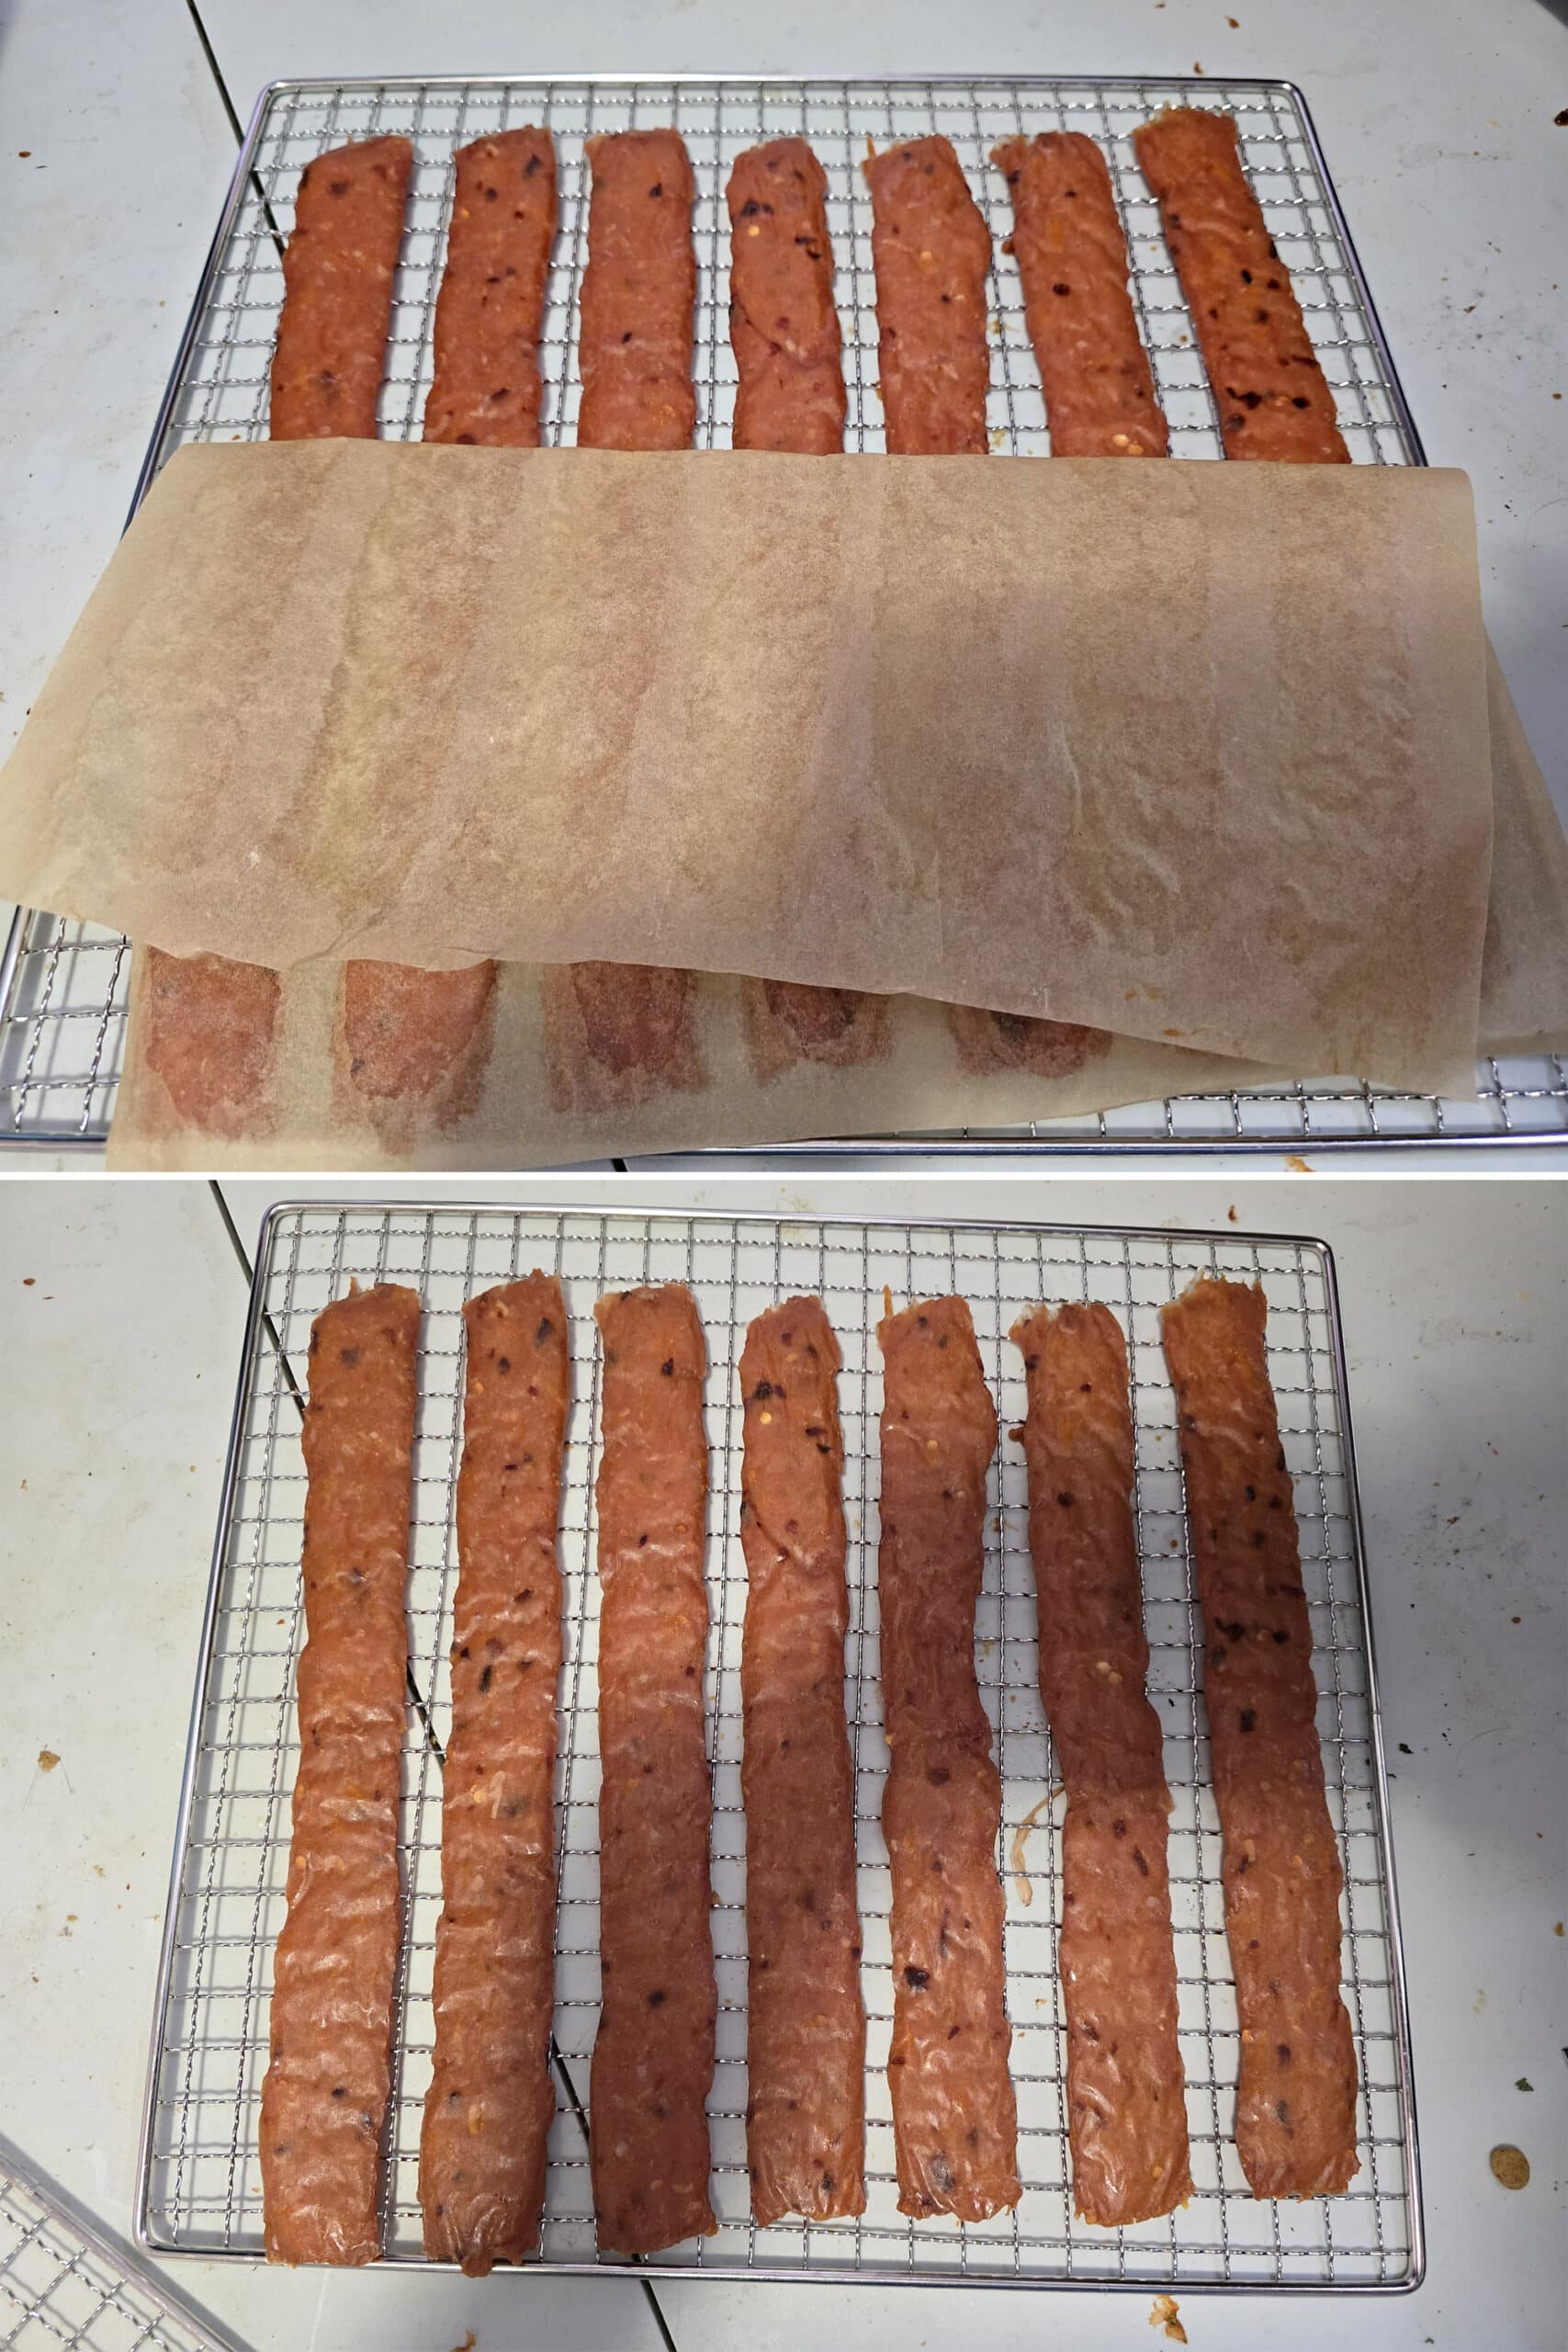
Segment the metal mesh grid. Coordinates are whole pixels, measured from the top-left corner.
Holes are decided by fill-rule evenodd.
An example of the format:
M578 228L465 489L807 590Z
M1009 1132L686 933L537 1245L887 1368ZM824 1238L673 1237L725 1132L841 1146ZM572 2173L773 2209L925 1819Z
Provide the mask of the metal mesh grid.
M559 164L560 220L541 352L546 442L572 443L577 412L576 299L587 239L585 137L624 127L675 123L689 142L699 190L694 220L699 270L695 365L699 447L728 447L736 373L728 334L728 232L722 188L734 155L763 137L802 131L827 170L849 401L847 447L882 449L868 198L860 166L867 146L936 129L952 139L992 230L990 440L1001 454L1043 454L1050 445L1015 261L1002 251L1011 214L989 147L1018 130L1085 129L1107 153L1129 235L1135 304L1179 457L1220 457L1213 405L1156 214L1130 146L1132 128L1168 103L1190 98L1237 116L1248 167L1335 393L1342 429L1359 462L1421 462L1421 449L1301 97L1287 85L1201 80L800 82L570 79L277 84L257 111L139 487L186 441L265 437L268 367L282 289L280 255L299 171L314 153L378 130L408 133L417 150L379 415L384 436L417 437L431 374L434 307L446 237L454 149L482 132L534 120L552 129ZM1161 1147L1257 1148L1568 1137L1568 1076L1560 1058L1483 1063L1473 1100L1446 1102L1334 1083L1253 1092L1197 1094L1082 1118L985 1132L985 1139L1035 1150ZM123 1049L126 947L113 935L39 914L20 919L0 974L0 1142L100 1143L107 1130Z
M287 1872L304 1476L297 1432L310 1321L354 1276L412 1283L425 1301L409 1612L412 1693L402 1814L406 1928L385 2183L383 2244L394 2262L420 2259L416 2149L432 2041L430 1990L439 1862L465 1298L538 1264L561 1273L571 1315L575 1374L560 1548L568 1600L557 1815L560 1878L555 2033L558 2098L540 2256L548 2267L595 2267L584 2110L598 2002L594 1506L599 1373L590 1309L602 1291L644 1281L688 1281L700 1303L710 1349L707 1714L715 1790L712 1849L719 2009L711 2120L717 2234L638 2267L694 2273L911 2280L1364 2289L1413 2284L1421 2268L1414 2122L1336 1304L1326 1253L1312 1242L1016 1227L910 1227L848 1222L403 1207L275 1211L257 1277L190 1756L150 2080L141 2191L148 2242L158 2247L254 2256L263 2245L255 2124L266 2053L270 1973ZM1025 2194L1015 2215L967 2229L898 2215L886 2072L892 2007L875 1575L881 1371L874 1332L886 1283L897 1301L955 1289L968 1298L1004 1432L1025 1408L1021 1360L1005 1335L1022 1308L1042 1298L1105 1298L1128 1329L1137 1440L1136 1511L1156 1702L1174 1801L1170 1859L1195 2197L1172 2220L1111 2233L1073 2221L1064 2124L1065 2029L1054 1959L1061 1892L1052 1749L1041 1706L1022 1450L1004 1436L993 1471L976 1660L1002 1773L1007 1970ZM1345 1988L1359 2054L1360 2173L1348 2196L1293 2206L1250 2199L1229 2136L1239 2043L1227 1950L1174 1408L1159 1343L1158 1308L1202 1268L1261 1278L1269 1300L1269 1352L1300 1521L1330 1807L1346 1862ZM746 1978L739 1668L744 1601L737 1365L750 1317L793 1291L818 1292L840 1338L851 1603L845 1693L855 1761L867 2039L868 2209L860 2222L754 2229L744 2148Z
M81 2352L233 2352L228 2345L168 2296L158 2280L58 2202L17 2159L0 2144L0 2352L61 2352L61 2347L81 2347Z

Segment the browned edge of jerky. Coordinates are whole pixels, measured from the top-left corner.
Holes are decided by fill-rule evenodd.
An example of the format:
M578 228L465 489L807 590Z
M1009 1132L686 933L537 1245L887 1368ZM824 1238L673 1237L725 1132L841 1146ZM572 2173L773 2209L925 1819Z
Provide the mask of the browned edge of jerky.
M706 1345L695 1301L683 1285L605 1295L594 1307L604 1357L596 1544L601 1589L598 1659L601 2008L591 2068L591 2166L599 2246L637 2256L713 2233L716 2225L708 2194L711 2159L706 2102L716 2066L716 1988L711 1929L711 1803L704 1689L708 1612L705 1577L707 1453L703 1410Z
M792 2212L818 2222L864 2211L864 2009L860 1979L862 1936L856 1894L855 1780L844 1704L844 1649L849 1623L842 1438L837 1403L838 1341L819 1298L794 1296L750 1321L739 1366L743 1420L741 1535L748 1577L741 1665L749 1985L747 2145L753 2217L764 2228Z
M421 1303L414 1290L385 1283L367 1290L351 1290L314 1319L309 1349L309 1396L300 1434L306 1471L301 1583L306 1638L296 1667L300 1748L294 1786L286 1918L276 1947L258 2140L267 2259L287 2264L362 2265L378 2258L381 2143L391 2084L391 2042L402 1906L398 1847L408 1650L406 1599Z
M1016 1321L1010 1335L1025 1358L1027 1420L1011 1433L1027 1453L1030 1545L1036 1580L1041 1691L1066 1792L1058 1962L1067 2028L1066 2105L1076 2211L1091 2224L1117 2228L1163 2217L1192 2195L1168 1860L1168 1796L1160 1722L1145 1692L1149 1662L1133 1504L1135 1447L1123 1332L1106 1306L1038 1306Z
M1235 2134L1243 2172L1255 2197L1299 2198L1341 2193L1359 2168L1356 2150L1357 2063L1342 1994L1341 1860L1325 1796L1310 1621L1302 1576L1292 1487L1267 1362L1267 1301L1262 1286L1201 1276L1161 1313L1164 1345L1176 1395L1189 1523L1205 1630L1204 1694L1222 1840L1226 1926L1242 2038Z
M451 1718L443 1771L442 1908L436 1924L433 1994L434 2049L421 2131L419 2182L425 2256L482 2277L497 2261L518 2263L537 2250L546 2192L547 2140L557 2108L548 2058L555 1978L557 1699L562 1661L562 1582L557 1551L565 1437L571 1385L569 1321L559 1280L538 1271L467 1302L464 1437L456 1502L458 1567L450 1665Z
M891 1865L894 2020L888 2064L901 2212L980 2222L1019 2203L1016 2101L1008 2066L1003 1890L997 1864L1002 1796L975 1664L975 1613L982 1579L988 1470L998 1427L966 1303L952 1297L917 1302L877 1326L884 1359L878 1587L882 1692L889 1758L882 1820Z

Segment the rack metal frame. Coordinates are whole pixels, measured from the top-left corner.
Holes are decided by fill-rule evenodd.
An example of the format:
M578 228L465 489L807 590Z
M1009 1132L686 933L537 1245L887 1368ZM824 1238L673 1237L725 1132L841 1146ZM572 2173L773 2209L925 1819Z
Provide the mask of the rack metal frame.
M474 1207L390 1202L278 1204L266 1216L257 1256L200 1647L150 2054L137 2199L141 2242L153 2250L254 2259L263 2251L255 2120L266 2056L268 1978L287 1871L304 1474L297 1440L310 1322L350 1278L412 1282L424 1301L409 1596L411 1697L401 1833L406 1905L384 2177L383 2244L389 2262L423 2261L416 2188L419 2123L431 2046L430 1976L439 1885L440 1809L462 1399L463 1301L536 1264L561 1273L571 1316L575 1379L560 1543L567 1597L558 1810L559 1894L554 2061L558 2089L538 2268L586 2273L627 2267L594 2251L585 2099L598 2000L594 1504L599 1374L591 1308L604 1290L646 1280L690 1282L708 1332L710 1639L705 1694L715 1793L712 1858L720 2021L711 2115L717 2237L629 2267L645 2275L1190 2290L1398 2291L1418 2284L1424 2265L1416 2127L1388 1809L1342 1334L1332 1256L1320 1241L1231 1230L1208 1238L1138 1228ZM881 1366L874 1334L886 1287L898 1299L956 1290L968 1299L1004 1431L1024 1410L1022 1358L1006 1336L1015 1316L1040 1298L1103 1297L1127 1329L1138 1457L1134 1502L1151 1656L1150 1695L1165 1726L1174 1916L1195 2197L1179 2215L1119 2233L1074 2220L1065 2126L1066 2032L1054 1949L1061 1905L1060 1824L1048 1818L1055 1767L1037 1684L1037 1639L1021 1451L1004 1435L993 1470L976 1659L1004 1791L998 1860L1007 1883L1006 1964L1025 2195L1017 2212L976 2228L898 2215L885 2067L892 2005L875 1581ZM1344 1989L1358 2050L1360 2173L1346 2197L1281 2206L1249 2196L1229 2132L1238 2048L1200 1668L1202 1643L1158 1307L1202 1270L1261 1280L1269 1301L1269 1354L1302 1534L1328 1795L1346 1869ZM852 1620L846 1658L868 2017L866 2214L852 2222L755 2229L744 2141L746 1973L739 1673L746 1571L739 1534L740 1435L737 1367L749 1317L795 1290L819 1294L840 1338Z

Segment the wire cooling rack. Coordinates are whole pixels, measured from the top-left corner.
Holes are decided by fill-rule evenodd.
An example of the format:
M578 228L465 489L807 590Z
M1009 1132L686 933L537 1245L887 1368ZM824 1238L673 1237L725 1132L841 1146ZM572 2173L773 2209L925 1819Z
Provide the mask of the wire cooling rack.
M1129 238L1134 300L1178 457L1219 458L1216 414L1153 201L1135 164L1130 132L1164 105L1188 99L1236 116L1248 170L1295 284L1354 458L1364 463L1421 463L1423 453L1303 97L1286 83L1131 78L864 82L570 78L274 83L254 113L139 484L137 502L172 450L190 441L265 438L268 370L282 289L281 256L301 167L323 149L381 130L409 134L417 151L379 414L383 436L417 437L432 369L432 326L451 199L453 152L476 135L527 121L548 125L557 143L561 213L541 350L544 440L572 443L580 392L575 316L588 222L584 140L592 133L672 122L688 140L697 179L696 438L700 447L728 447L736 371L728 334L728 226L722 190L734 155L764 137L802 132L827 169L849 405L846 446L867 452L883 448L865 157L868 145L935 130L951 138L992 231L990 443L999 454L1044 454L1050 445L1015 261L1001 249L1012 223L1003 178L987 162L990 147L1010 133L1070 127L1089 132L1108 157ZM1445 1102L1337 1081L1240 1093L1217 1091L1007 1130L964 1130L960 1140L1031 1151L1313 1148L1545 1140L1568 1137L1568 1069L1562 1059L1531 1057L1482 1064L1473 1097ZM44 914L20 914L0 963L0 1143L99 1144L107 1133L123 1055L128 950L120 938ZM936 1138L886 1138L872 1148L917 1150Z
M19 2157L0 2141L0 2347L17 2352L61 2352L61 2347L80 2347L82 2352L239 2352L230 2337L220 2337L168 2291L155 2276L55 2197Z
M687 1281L700 1302L710 1352L707 1717L715 1796L712 1845L719 2056L709 2105L718 2234L637 2267L668 2274L1013 2284L1382 2290L1416 2285L1424 2262L1408 2043L1337 1305L1329 1252L1314 1241L1107 1230L431 1208L279 1206L263 1229L210 1589L166 1925L143 2132L139 2206L144 2241L158 2250L256 2256L264 2246L256 2135L275 1939L282 1920L297 1740L294 1706L304 1478L299 1434L310 1320L355 1277L413 1283L424 1301L410 1592L411 1704L400 1826L407 1912L384 2177L383 2247L393 2263L421 2261L417 2143L432 2048L431 1980L439 1862L466 1298L537 1265L562 1275L570 1313L575 1373L560 1547L568 1599L558 1804L559 1881L555 2063L558 2094L539 2261L548 2269L626 2267L594 2256L585 2109L598 2005L594 1511L598 1374L591 1306L603 1291L647 1281ZM976 1661L1002 1778L1006 1963L1024 2193L1016 2213L974 2228L899 2215L886 2072L892 2008L876 1589L880 1317L886 1283L896 1301L956 1290L968 1299L1004 1431L1025 1409L1021 1359L1005 1335L1020 1311L1041 1299L1104 1298L1128 1329L1137 1442L1136 1511L1156 1702L1173 1799L1169 1854L1195 2196L1170 2220L1111 2233L1073 2220L1064 2111L1066 2029L1054 1959L1062 1889L1052 1748L1042 1710L1022 1452L1004 1434L993 1472ZM1201 1269L1262 1279L1269 1300L1269 1348L1300 1521L1329 1800L1346 1868L1344 1981L1358 2056L1359 2174L1347 2196L1299 2204L1259 2203L1247 2194L1230 2137L1239 2042L1227 1947L1175 1412L1160 1349L1157 1309ZM749 1318L796 1290L820 1294L840 1340L851 1599L845 1695L855 1763L867 2041L867 2210L859 2222L755 2229L745 2166L746 1949L739 1665L746 1577L739 1531L739 1357Z

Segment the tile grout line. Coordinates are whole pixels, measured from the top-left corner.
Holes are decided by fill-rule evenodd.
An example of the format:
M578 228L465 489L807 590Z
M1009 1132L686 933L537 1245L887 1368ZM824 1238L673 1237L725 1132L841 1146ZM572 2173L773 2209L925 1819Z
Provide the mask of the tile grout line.
M196 0L186 0L186 10L213 79L237 143L243 143L244 132Z

